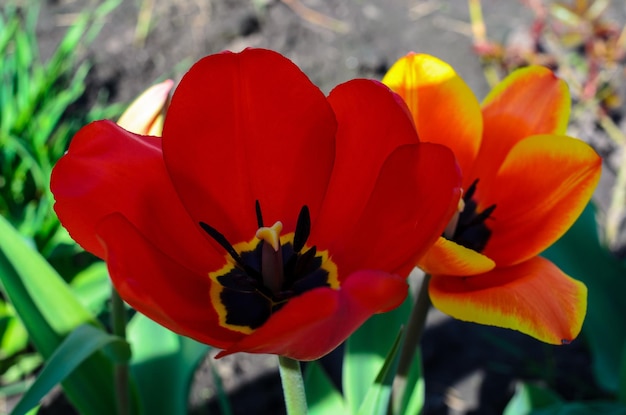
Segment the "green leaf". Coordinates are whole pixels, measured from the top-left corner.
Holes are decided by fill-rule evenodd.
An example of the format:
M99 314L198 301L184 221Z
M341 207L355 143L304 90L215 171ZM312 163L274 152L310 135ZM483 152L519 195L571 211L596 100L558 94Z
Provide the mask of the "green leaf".
M418 349L412 362L407 381L407 385L400 410L399 412L394 407L394 413L401 414L420 414L423 408L425 400L425 385L423 375L421 355L421 349Z
M31 353L23 353L16 357L14 361L11 362L11 365L2 376L0 380L5 384L17 382L33 374L35 370L39 368L43 364L43 360L40 354L35 352Z
M23 325L16 315L14 309L8 304L0 300L0 359L5 359L25 349L28 344L28 335Z
M622 404L626 404L626 343L625 345L622 354L620 366L619 371L619 389L617 394L617 398Z
M41 354L50 355L57 346L54 341L57 336L67 334L76 327L86 322L97 323L93 317L77 300L64 281L50 266L45 259L29 246L26 242L8 223L4 218L0 217L0 270L2 270L0 277L5 291L18 314L25 323L34 342L42 347ZM31 329L48 328L50 332L43 330L39 333Z
M62 342L58 348L50 357L34 383L23 396L14 409L11 415L21 415L38 405L39 401L56 385L72 373L80 364L97 351L109 346L116 346L115 350L125 350L125 360L129 360L130 354L129 345L123 339L109 334L91 325L82 325L76 329Z
M343 389L347 406L351 413L357 413L370 388L379 374L385 362L386 357L393 345L399 330L407 322L413 300L409 296L401 306L390 312L373 316L367 321L353 334L349 338L346 343L343 370Z
M586 318L582 330L593 357L593 369L598 384L608 391L616 393L619 387L619 370L626 338L626 327L623 323L623 318L626 314L626 303L623 299L623 295L626 291L626 265L615 258L600 245L597 235L594 208L590 204L577 221L565 235L542 255L551 260L570 276L585 283L588 289L588 304Z
M19 395L23 395L28 389L32 385L33 381L31 378L26 380L17 380L5 386L0 387L0 398L4 400L8 397Z
M509 402L504 410L503 415L525 415L529 414L534 410L551 406L562 402L562 400L557 394L550 390L526 383L518 383L516 386L516 390L514 395Z
M36 251L0 216L0 279L3 293L7 296L27 330L34 345L45 359L49 358L73 329L84 323L99 325L92 315L80 304L64 281ZM86 360L63 384L64 391L72 403L84 414L99 414L106 415L115 413L115 396L113 386L113 363L101 353L97 353Z
M307 364L304 381L306 394L310 415L319 415L334 414L338 415L347 413L344 400L340 392L335 387L321 366L318 362L313 361Z
M594 414L611 415L626 415L626 406L620 403L614 402L573 402L554 405L549 407L534 411L532 411L531 415L590 415Z
M358 411L358 415L385 415L388 413L390 402L393 383L397 369L399 358L399 351L403 334L401 329L397 336L381 369L374 382L370 387Z
M73 291L82 304L94 314L98 314L103 311L110 296L111 292L111 285L107 267L104 262L96 262L80 272L73 278L70 285Z
M197 342L191 339L178 335L159 325L141 314L136 314L129 323L127 329L127 337L133 348L133 357L131 363L131 369L137 382L138 388L144 414L155 414L160 413L172 415L187 415L187 404L191 383L196 369L199 363L209 350L209 346Z

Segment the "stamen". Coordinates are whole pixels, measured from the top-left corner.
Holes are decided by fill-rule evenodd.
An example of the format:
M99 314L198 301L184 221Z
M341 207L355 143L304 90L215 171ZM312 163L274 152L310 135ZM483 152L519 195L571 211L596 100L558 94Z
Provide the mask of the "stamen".
M299 214L295 231L293 244L294 252L299 253L304 246L310 234L310 225L311 227L310 216L308 206L304 205L301 210Z
M480 213L475 216L476 217L472 219L471 224L479 223L483 223L486 219L490 217L490 216L493 212L497 206L494 204L488 207Z
M480 252L484 249L491 235L490 227L487 222L491 217L496 207L495 204L488 207L479 213L478 210L478 205L474 198L479 180L476 178L468 188L459 202L458 208L462 210L458 218L454 231L449 233L450 227L447 228L444 234L445 237L467 248Z
M307 269L309 269L313 260L315 259L317 252L316 246L314 246L301 255L299 255L294 269L294 275L297 276L303 275Z
M247 269L248 268L240 256L237 252L224 236L224 235L209 225L203 222L199 222L199 224L206 233L210 236L228 252L230 256L234 259L236 263L243 267Z
M479 179L476 179L470 186L467 191L463 197L463 200L467 202L469 200L471 200L476 190L476 189Z
M261 272L264 285L275 294L279 293L282 289L284 281L284 270L281 245L280 244L280 233L282 230L282 224L279 220L271 227L262 227L257 230L256 237L262 241L261 254Z
M255 207L257 222L258 228L262 228L264 226L263 221L263 219L261 210L260 203L257 199L255 202Z

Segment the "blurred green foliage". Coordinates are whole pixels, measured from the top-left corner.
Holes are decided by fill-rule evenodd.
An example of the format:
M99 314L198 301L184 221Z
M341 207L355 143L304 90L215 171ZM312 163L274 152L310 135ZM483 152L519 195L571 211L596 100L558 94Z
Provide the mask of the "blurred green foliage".
M108 0L93 11L80 14L46 62L41 61L36 32L40 3L33 0L21 8L10 2L0 12L0 109L0 214L6 218L25 236L32 239L37 248L46 254L50 254L56 242L54 238L60 226L52 209L53 199L49 189L49 180L52 167L66 149L70 138L83 125L92 120L117 116L122 111L120 106L95 106L88 109L75 104L84 96L90 64L82 59L80 51L90 44L99 31L106 15L119 4L120 0Z

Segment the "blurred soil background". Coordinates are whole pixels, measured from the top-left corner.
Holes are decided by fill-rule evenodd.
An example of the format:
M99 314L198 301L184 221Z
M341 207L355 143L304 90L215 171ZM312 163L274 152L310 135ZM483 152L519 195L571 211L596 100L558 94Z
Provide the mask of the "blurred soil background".
M107 18L96 40L78 53L93 64L87 79L87 94L76 106L88 106L97 101L127 103L150 85L166 78L179 79L192 63L203 56L227 49L237 51L247 47L260 47L276 50L291 59L326 93L339 83L358 77L380 78L395 60L410 51L429 53L449 62L482 100L489 89L479 57L475 51L467 2L459 0L156 0L124 0ZM589 355L582 339L561 347L546 345L515 332L455 321L432 310L423 342L423 356L427 399L424 414L500 414L520 380L534 380L548 385L568 400L601 395L592 378ZM239 354L218 360L209 357L199 370L190 400L190 412L194 414L220 414L215 396L216 386L211 372L214 368L220 375L236 414L279 414L284 412L275 357ZM483 0L482 5L489 38L512 49L524 50L533 46L532 30L537 17L529 5L517 0ZM42 0L38 34L43 59L50 55L79 12L95 6L97 2L81 0ZM576 119L570 133L592 143L609 162L598 199L605 210L608 206L617 160L615 147L605 135L598 133L597 119L583 116ZM626 2L614 2L604 16L620 25L626 21ZM72 414L59 397L40 412L46 414ZM617 111L613 120L620 126L621 114Z

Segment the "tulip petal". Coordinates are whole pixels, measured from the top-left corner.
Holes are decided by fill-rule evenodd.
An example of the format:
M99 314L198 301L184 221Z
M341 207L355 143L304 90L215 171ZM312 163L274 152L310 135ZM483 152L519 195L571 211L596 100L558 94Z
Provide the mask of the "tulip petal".
M96 236L96 228L103 218L114 212L120 212L151 241L163 251L195 270L205 272L210 265L223 261L223 252L214 249L188 215L172 185L165 168L161 150L161 140L155 137L134 135L109 121L97 121L81 129L72 140L67 154L60 159L53 170L51 180L51 189L56 201L54 208L61 222L69 231L72 237L86 250L104 259L104 252ZM184 249L180 246L184 240Z
M328 288L318 288L292 299L269 319L262 327L217 355L218 358L241 351L252 353L267 353L280 355L303 361L315 360L335 349L366 320L374 314L388 311L400 305L408 294L408 286L404 278L381 272L367 271L360 271L349 276L338 291Z
M138 98L134 100L118 120L117 124L128 131L142 135L159 135L162 128L162 116L169 97L170 92L174 86L174 82L169 79L161 83L152 86L144 91Z
M488 224L492 234L483 253L494 260L500 266L512 265L537 255L562 236L576 220L590 199L601 174L601 159L590 146L580 140L564 136L543 136L530 137L520 142L512 149L490 187L481 193L479 199L479 210L496 203L496 207Z
M482 133L482 117L479 103L470 88L456 73L450 65L430 55L410 53L396 62L383 78L383 82L404 99L412 113L420 141L444 144L454 151L464 177L469 175L480 146Z
M213 346L223 348L240 339L242 335L219 326L217 313L211 306L209 295L211 281L207 274L199 274L182 265L166 253L160 250L134 226L120 214L112 214L102 221L97 230L100 239L106 251L106 261L112 281L122 298L134 308L151 319L173 331Z
M586 311L587 290L584 284L569 277L551 262L541 257L537 257L511 267L497 268L487 273L465 278L452 278L444 276L433 276L428 290L434 306L446 314L461 320L517 330L547 343L556 344L569 343L579 334Z
M465 247L443 237L439 237L435 243L419 261L419 267L425 272L432 275L439 274L454 276L469 276L487 272L491 270L495 267L495 262L488 257Z
M362 214L358 216L357 226L347 236L336 238L339 242L330 249L340 272L352 272L358 269L377 269L388 270L406 277L443 231L451 217L456 211L461 192L460 187L460 173L455 163L453 154L447 147L432 143L420 143L401 147L393 152L384 164L372 193Z
M196 222L204 222L216 228L232 243L249 240L256 230L255 201L259 200L265 222L271 224L280 219L286 232L294 231L299 211L307 204L312 217L316 217L328 183L334 159L334 139L336 124L333 113L324 96L293 63L275 52L259 49L247 49L240 53L223 53L206 57L195 64L183 78L172 99L163 134L165 163L184 205Z
M548 69L540 66L531 66L513 72L492 90L483 102L483 140L471 180L479 178L484 186L492 186L487 182L494 175L512 147L525 137L542 134L565 134L568 122L571 102L567 84Z
M330 243L352 232L375 186L380 170L391 153L401 145L418 142L414 127L404 110L404 104L385 86L375 81L361 79L347 82L336 87L331 93L328 100L334 111L338 124L335 159L331 180L324 201L323 209L318 220L313 223L311 242L326 249Z

